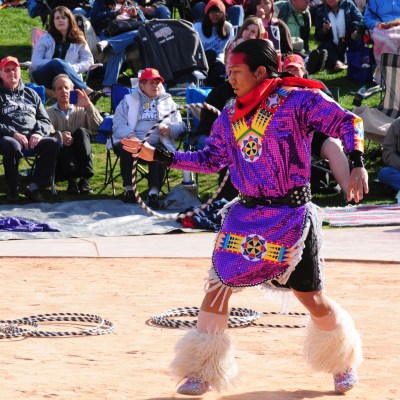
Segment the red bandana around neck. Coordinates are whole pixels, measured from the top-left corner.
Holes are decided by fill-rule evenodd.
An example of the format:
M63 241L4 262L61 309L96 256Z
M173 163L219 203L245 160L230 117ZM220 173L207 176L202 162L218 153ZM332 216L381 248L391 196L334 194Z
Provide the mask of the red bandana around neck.
M244 96L237 98L235 103L233 116L230 116L230 121L234 122L250 113L252 111L277 88L278 85L309 88L322 89L326 87L320 82L303 78L291 77L287 77L281 78L266 79Z

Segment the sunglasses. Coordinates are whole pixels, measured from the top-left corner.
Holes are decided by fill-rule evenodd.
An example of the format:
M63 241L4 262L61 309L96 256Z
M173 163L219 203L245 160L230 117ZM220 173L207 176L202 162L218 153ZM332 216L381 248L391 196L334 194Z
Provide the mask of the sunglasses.
M19 70L21 68L19 67L16 67L12 68L3 68L3 71L6 73L15 72Z

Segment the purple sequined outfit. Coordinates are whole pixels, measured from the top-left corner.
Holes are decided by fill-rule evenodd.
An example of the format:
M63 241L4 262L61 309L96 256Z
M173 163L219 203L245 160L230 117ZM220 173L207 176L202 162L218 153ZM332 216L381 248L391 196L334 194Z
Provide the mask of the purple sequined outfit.
M353 114L344 110L317 90L293 89L287 90L281 86L266 99L266 108L273 111L263 132L257 131L257 126L252 125L256 111L247 117L246 124L254 129L243 130L243 134L234 131L228 117L233 111L233 104L227 106L213 125L212 131L204 149L196 152L176 153L171 167L201 173L215 173L225 166L229 167L232 184L244 195L259 199L284 197L289 190L309 184L311 169L311 152L310 147L313 131L320 131L332 137L341 139L346 152L363 149L363 130L361 120ZM229 210L217 239L213 257L214 268L223 283L229 286L248 286L257 285L281 275L288 267L284 260L286 250L296 244L302 234L308 206L302 205L292 208L285 205L257 205L252 208L238 202Z

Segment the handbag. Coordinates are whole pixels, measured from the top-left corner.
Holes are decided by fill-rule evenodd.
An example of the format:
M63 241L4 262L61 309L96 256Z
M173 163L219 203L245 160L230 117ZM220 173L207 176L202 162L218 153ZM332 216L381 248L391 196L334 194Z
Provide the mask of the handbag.
M107 34L112 37L123 33L126 32L134 30L138 30L145 22L144 21L134 20L118 20L114 19L109 21L106 30Z

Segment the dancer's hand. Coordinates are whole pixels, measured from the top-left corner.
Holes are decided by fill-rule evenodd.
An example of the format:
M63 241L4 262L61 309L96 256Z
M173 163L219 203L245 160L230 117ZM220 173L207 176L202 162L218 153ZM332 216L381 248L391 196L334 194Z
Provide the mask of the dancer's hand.
M356 204L363 199L363 193L369 193L368 182L368 174L365 168L360 168L358 167L353 169L351 173L349 186L347 192L347 201L351 201L353 198Z
M154 161L154 154L155 148L150 145L146 142L143 145L140 140L136 138L125 138L120 141L123 145L123 149L131 153L134 158L138 157L146 161Z

